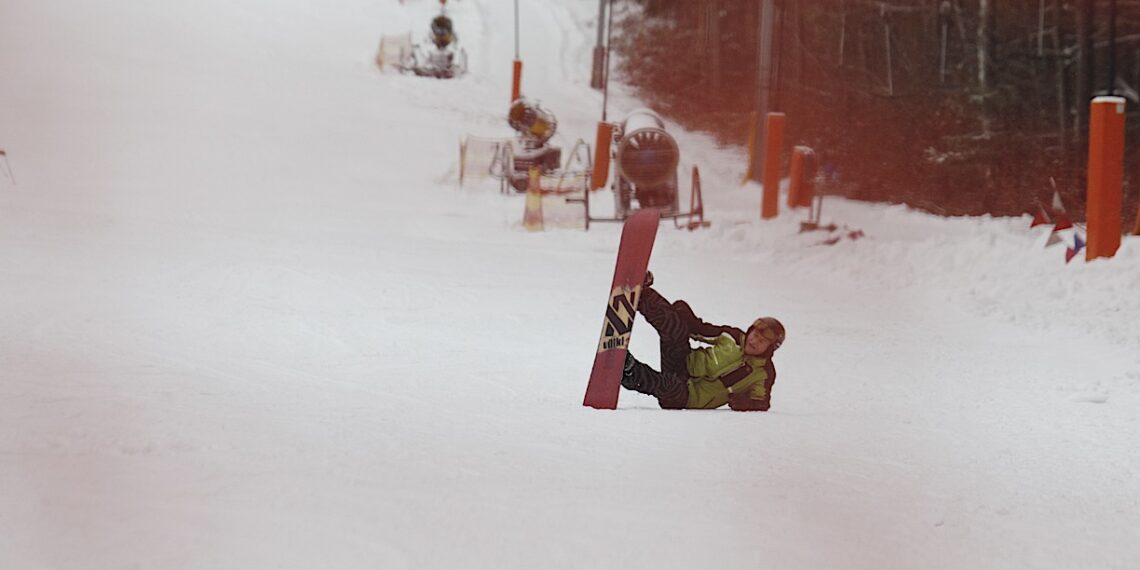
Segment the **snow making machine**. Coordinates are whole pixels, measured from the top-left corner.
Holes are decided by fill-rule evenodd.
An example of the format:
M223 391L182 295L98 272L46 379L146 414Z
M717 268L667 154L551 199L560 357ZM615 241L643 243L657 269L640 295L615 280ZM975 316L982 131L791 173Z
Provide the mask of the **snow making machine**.
M615 201L613 218L593 217L590 212L590 191L585 194L583 202L586 212L586 227L591 222L622 222L638 209L653 207L659 210L663 219L673 219L675 227L691 229L708 226L710 222L704 221L699 171L695 165L692 171L689 209L685 212L680 209L679 185L677 171L680 159L679 148L675 140L665 129L661 117L649 109L639 109L632 112L619 124L612 125L611 157L614 164L614 174L611 185ZM608 167L601 155L595 167L603 170ZM595 189L602 187L607 172L601 172L601 184L595 179ZM607 151L599 148L599 155Z
M554 177L564 179L571 175L585 183L585 176L589 169L589 149L584 141L578 140L569 155L570 159L566 167L562 168L562 149L549 142L557 130L558 123L555 115L538 102L521 97L512 102L508 112L508 124L518 134L514 143L506 148L502 174L504 192L511 188L518 192L526 192L528 188L529 172L535 166L543 177ZM581 163L584 149L585 164ZM559 182L558 188L563 189L564 185Z
M558 122L555 115L536 101L521 97L511 103L507 115L507 124L517 133L515 137L492 138L467 135L460 142L460 185L464 180L490 177L499 180L501 192L505 194L528 192L530 171L537 167L541 178L541 190L547 194L568 194L584 192L588 186L592 158L589 145L579 138L567 155L566 165L562 165L563 149L550 142L557 130Z
M467 55L465 49L458 45L458 38L451 19L446 13L446 4L444 10L431 21L429 34L426 42L413 45L407 52L400 66L402 70L412 72L419 76L442 78L452 78L465 74L467 70Z

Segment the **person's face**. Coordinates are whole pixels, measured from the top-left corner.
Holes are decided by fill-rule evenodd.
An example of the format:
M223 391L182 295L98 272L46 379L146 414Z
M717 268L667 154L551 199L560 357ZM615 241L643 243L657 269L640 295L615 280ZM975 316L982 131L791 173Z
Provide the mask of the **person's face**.
M765 353L768 349L774 340L767 338L764 334L769 329L761 328L754 328L746 336L744 348L744 353L750 356L758 356Z

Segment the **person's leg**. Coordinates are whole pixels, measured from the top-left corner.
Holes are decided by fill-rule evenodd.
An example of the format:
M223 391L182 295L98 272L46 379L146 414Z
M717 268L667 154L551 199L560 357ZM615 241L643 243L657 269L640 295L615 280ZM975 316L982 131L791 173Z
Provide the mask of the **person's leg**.
M693 315L687 304L682 301L671 303L650 287L644 287L638 306L638 310L646 320L657 330L660 341L660 356L662 372L673 373L687 377L687 357L690 351L689 338Z
M627 389L653 396L657 399L660 406L665 409L682 409L686 407L689 395L687 375L674 373L664 373L654 370L647 365L636 360L631 354L627 353L621 385Z

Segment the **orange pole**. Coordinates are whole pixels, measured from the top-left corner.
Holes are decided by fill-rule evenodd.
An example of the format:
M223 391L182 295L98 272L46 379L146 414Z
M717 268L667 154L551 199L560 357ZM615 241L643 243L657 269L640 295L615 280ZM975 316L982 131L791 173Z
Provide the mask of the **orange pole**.
M614 124L602 121L598 123L595 146L595 156L591 178L590 190L597 190L605 186L609 174L610 148L614 128Z
M1095 97L1090 105L1087 193L1088 197L1086 217L1087 225L1086 261L1101 257L1113 257L1120 245L1122 225L1122 198L1125 102L1125 98L1112 96Z
M803 182L804 170L804 158L802 148L796 145L793 149L790 161L789 174L789 190L786 201L786 205L790 208L799 206L802 198L801 195L804 188Z
M785 113L773 112L768 114L766 123L765 152L761 214L761 219L770 219L776 217L778 213L778 205L779 183L781 171L783 136Z
M520 97L520 91L522 67L522 61L517 59L513 61L513 69L512 90L511 101L512 103Z
M757 114L755 111L750 114L748 141L748 160L746 172L741 182L742 186L753 178L754 172L753 158L755 155L755 150L757 134Z
M818 159L814 150L810 147L803 146L797 147L802 156L802 174L800 178L801 188L798 194L798 201L797 206L806 207L811 207L813 202L815 191L816 182L815 178L818 172Z

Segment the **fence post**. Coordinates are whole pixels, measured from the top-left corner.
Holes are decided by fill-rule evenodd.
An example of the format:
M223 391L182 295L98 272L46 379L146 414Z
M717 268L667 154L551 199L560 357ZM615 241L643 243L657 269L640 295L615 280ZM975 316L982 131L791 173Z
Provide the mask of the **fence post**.
M799 145L793 147L792 155L790 160L789 179L789 191L786 203L788 207L806 207L811 206L814 193L814 187L817 170L815 151L810 147Z
M743 185L754 178L755 167L754 166L754 159L756 156L757 133L758 127L757 114L754 110L750 115L748 137L748 160L746 172L740 184Z
M1101 257L1113 257L1120 245L1122 229L1122 199L1125 104L1125 98L1112 96L1101 96L1093 99L1090 105L1089 140L1087 191L1088 198L1086 215L1087 221L1086 261Z
M785 118L785 114L781 112L772 112L767 115L765 138L765 157L763 177L763 188L761 214L761 219L770 219L778 216L778 200L782 155L783 133Z

